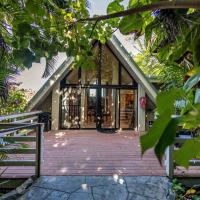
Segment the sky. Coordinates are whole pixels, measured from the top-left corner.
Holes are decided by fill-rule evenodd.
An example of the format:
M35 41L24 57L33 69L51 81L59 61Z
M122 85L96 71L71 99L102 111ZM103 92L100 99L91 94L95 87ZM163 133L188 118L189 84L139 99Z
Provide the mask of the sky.
M38 91L42 85L46 82L48 78L47 79L43 79L42 76L45 66L45 60L43 57L40 61L40 63L33 63L31 68L29 69L24 70L18 77L16 77L17 82L21 83L20 86L20 88L31 89L35 91ZM106 14L106 10L107 6L112 0L89 0L91 5L90 6L90 15L93 16L94 14L101 15ZM131 53L136 54L136 51L132 44L123 36L118 32L115 33L115 34L124 46L128 51L129 52L133 52ZM66 57L65 53L59 53L55 69L56 68L62 64L62 63L66 58ZM124 5L126 5L128 1L129 0L124 0Z

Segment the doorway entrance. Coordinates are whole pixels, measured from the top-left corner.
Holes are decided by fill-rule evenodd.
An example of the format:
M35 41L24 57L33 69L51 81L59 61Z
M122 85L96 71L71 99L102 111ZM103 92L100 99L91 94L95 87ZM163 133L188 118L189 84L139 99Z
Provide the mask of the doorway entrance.
M134 129L136 125L137 115L137 90L129 89L116 88L106 87L90 87L86 88L68 88L64 90L61 100L62 107L61 114L61 129L78 129L82 128L89 129Z

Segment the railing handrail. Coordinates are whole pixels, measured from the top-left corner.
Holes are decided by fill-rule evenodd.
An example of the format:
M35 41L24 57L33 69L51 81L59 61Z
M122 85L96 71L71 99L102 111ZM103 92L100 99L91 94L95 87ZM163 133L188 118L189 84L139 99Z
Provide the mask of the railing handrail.
M34 148L24 149L20 149L21 151L14 152L15 149L13 149L9 150L11 151L6 153L11 154L9 153L14 154L16 153L21 154L34 154L35 156L35 160L1 160L0 162L0 166L35 166L35 173L36 177L39 177L40 175L41 154L41 147L43 131L43 123L17 123L13 124L9 123L0 123L0 128L2 127L4 128L0 130L0 133L2 133L10 131L17 131L20 129L25 129L34 128L36 132L35 136L5 136L7 137L1 136L0 138L1 138L6 141L7 140L19 141L34 142L32 141L36 142L36 147ZM1 148L0 148L1 151L3 149Z
M176 137L174 142L175 143L171 145L168 147L165 153L166 158L165 162L166 162L165 164L167 176L170 178L173 178L174 174L174 172L175 166L179 166L174 162L173 156L173 153L175 149L174 150L174 144L175 144L177 143L182 144L187 141L190 140L194 139L194 137L190 136L192 137ZM198 159L193 159L189 160L189 166L200 166L200 160Z
M33 112L28 112L15 114L7 115L0 116L0 121L11 119L22 117L28 116L35 115L42 113L42 111L31 111Z
M41 123L15 123L17 124L13 123L12 124L10 123L0 123L0 127L3 126L12 126L9 128L0 129L0 133L8 132L13 131L17 131L22 129L26 129L24 128L28 129L36 126L40 124L43 124Z

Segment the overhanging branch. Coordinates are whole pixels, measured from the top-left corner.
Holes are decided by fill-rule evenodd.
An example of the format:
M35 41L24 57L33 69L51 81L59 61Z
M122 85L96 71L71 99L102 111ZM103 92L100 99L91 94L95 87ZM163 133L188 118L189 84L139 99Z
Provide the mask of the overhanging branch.
M127 16L133 14L139 13L147 11L151 11L159 9L182 9L187 8L200 9L200 0L175 0L171 1L161 1L146 5L138 7L136 7L126 10L122 11L107 15L98 16L90 18L81 19L76 22L79 22L91 21L104 20L118 17Z

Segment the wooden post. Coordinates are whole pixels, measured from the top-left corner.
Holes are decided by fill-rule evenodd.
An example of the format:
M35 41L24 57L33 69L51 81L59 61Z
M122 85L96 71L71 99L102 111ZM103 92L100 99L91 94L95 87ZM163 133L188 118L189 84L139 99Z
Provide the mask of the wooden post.
M37 128L36 137L36 163L35 170L35 174L37 178L40 176L40 172L41 158L41 140L43 133L43 124L38 124Z
M52 119L51 126L52 130L58 130L59 128L59 114L60 98L60 84L58 83L56 83L53 89L52 94Z
M18 133L18 131L15 131L13 134L15 137ZM15 117L12 121L15 123L17 120Z
M166 172L167 175L170 179L173 178L174 171L174 167L173 152L174 146L172 145L168 147L165 154L166 156L165 162Z
M141 108L140 103L140 99L141 97L145 97L145 92L143 88L139 83L138 86L138 101L137 99L138 105L137 104L138 110L138 121L137 130L140 131L145 131L146 120L145 115L146 115L145 113L145 109Z

